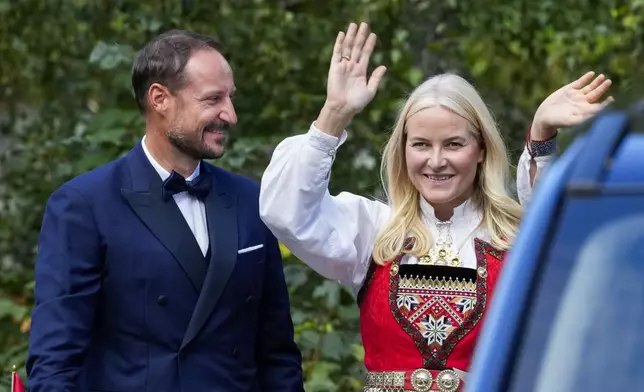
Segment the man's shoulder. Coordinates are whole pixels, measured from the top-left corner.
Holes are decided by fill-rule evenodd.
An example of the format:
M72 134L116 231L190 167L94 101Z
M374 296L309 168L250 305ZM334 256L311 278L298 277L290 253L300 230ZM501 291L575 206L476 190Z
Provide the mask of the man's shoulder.
M79 174L63 183L54 193L60 192L66 190L72 190L85 197L90 197L97 195L105 194L106 188L112 185L115 174L119 171L123 158L119 158L109 162L83 173Z
M216 179L219 179L224 181L235 190L240 193L248 194L249 193L259 195L260 186L259 182L247 176L227 170L209 163L206 163L210 171L214 174ZM216 182L214 187L217 187Z

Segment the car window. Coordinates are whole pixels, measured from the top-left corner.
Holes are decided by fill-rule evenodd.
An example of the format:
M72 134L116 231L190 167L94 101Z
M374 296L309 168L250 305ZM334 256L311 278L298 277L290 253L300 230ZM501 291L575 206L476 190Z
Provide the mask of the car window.
M609 196L570 201L562 208L560 225L554 234L552 244L542 263L540 280L532 294L523 337L517 349L511 379L507 380L510 392L583 391L638 391L644 383L644 372L640 372L644 361L644 195L630 195Z

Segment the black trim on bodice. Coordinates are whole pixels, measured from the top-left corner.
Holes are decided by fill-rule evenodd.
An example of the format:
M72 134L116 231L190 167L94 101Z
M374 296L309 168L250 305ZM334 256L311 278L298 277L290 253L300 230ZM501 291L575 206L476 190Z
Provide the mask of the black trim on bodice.
M476 270L471 268L443 266L415 264L400 264L399 275L411 278L443 278L446 280L454 280L475 282L477 275Z

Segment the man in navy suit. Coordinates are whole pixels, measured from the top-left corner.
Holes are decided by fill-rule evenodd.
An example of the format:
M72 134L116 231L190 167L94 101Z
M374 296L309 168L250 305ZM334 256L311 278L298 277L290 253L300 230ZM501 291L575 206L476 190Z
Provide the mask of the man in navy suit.
M137 102L146 119L145 137L126 156L69 181L53 193L47 204L40 236L29 356L27 362L28 384L31 392L99 391L144 392L303 392L301 355L294 341L289 300L278 242L260 220L258 212L259 184L201 161L223 156L228 128L238 120L231 100L235 90L233 73L216 40L186 31L169 31L156 38L140 51L133 66L132 82Z

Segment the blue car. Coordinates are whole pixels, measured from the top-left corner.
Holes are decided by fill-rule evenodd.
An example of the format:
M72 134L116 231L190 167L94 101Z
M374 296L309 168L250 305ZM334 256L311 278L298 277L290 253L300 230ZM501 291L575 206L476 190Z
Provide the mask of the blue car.
M586 132L576 138L550 168L539 184L521 225L519 235L506 263L475 354L471 376L467 383L467 392L597 392L644 391L644 134L644 104L625 110L604 112L593 120Z

